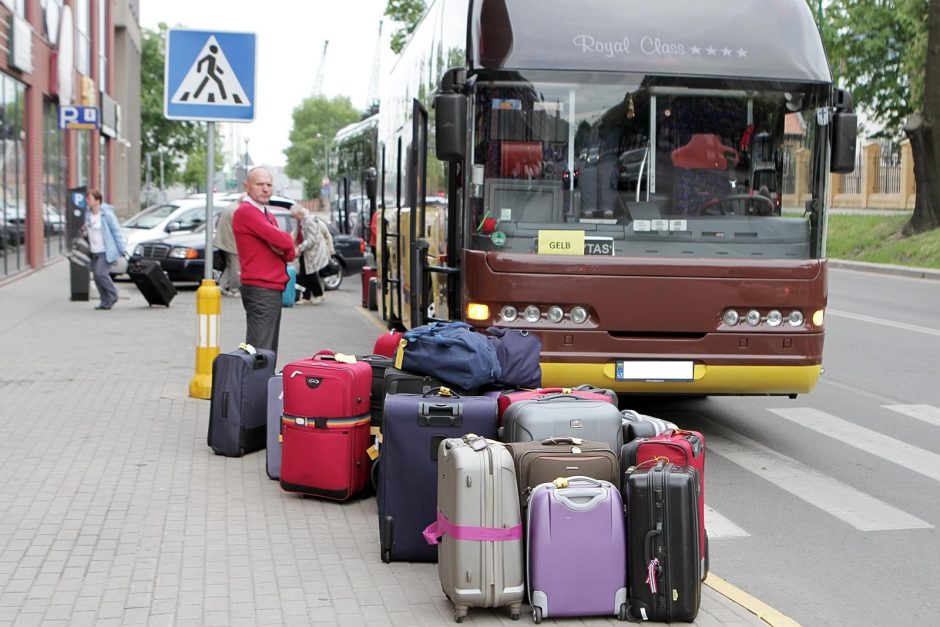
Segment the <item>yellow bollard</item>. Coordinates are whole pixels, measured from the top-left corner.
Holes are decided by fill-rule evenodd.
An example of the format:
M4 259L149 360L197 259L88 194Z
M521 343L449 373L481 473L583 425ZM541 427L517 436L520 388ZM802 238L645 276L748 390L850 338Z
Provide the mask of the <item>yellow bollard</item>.
M215 358L220 353L220 331L221 291L214 280L208 279L203 279L196 293L197 322L196 343L196 372L190 383L189 393L192 398L210 399L212 386L212 365Z

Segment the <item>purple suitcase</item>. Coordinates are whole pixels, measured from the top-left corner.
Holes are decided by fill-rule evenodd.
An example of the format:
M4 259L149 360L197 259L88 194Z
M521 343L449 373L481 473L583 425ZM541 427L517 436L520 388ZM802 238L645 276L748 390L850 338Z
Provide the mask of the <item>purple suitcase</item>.
M627 616L627 559L625 517L620 491L612 483L583 477L571 477L537 485L530 498L527 519L528 544L527 555L529 600L536 624L549 617L613 615L624 621Z

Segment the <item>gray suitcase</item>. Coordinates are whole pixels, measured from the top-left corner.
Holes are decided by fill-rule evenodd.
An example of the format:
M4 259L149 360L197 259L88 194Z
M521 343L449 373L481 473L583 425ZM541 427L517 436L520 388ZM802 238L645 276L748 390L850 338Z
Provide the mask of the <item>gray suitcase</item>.
M628 409L621 411L623 425L624 443L627 443L636 438L645 437L643 438L654 437L670 429L674 430L678 428L675 424L666 420L643 414Z
M281 421L283 413L283 383L281 373L271 377L268 381L267 395L266 464L266 472L270 479L278 480L280 475L281 459Z
M264 448L266 444L266 402L268 381L274 372L276 358L273 351L253 348L244 344L235 351L220 354L213 360L209 427L206 441L216 454L237 457Z
M519 442L538 441L559 436L573 437L591 441L609 443L614 451L619 451L623 443L622 416L617 407L608 402L585 399L566 395L555 395L533 400L519 401L510 405L504 413L499 438L505 442Z
M509 607L512 620L519 618L524 594L524 578L523 529L516 482L515 467L512 456L503 444L477 436L443 439L438 449L437 520L425 530L425 537L431 544L439 540L438 555L439 578L445 595L455 604L455 621L461 622L470 607Z

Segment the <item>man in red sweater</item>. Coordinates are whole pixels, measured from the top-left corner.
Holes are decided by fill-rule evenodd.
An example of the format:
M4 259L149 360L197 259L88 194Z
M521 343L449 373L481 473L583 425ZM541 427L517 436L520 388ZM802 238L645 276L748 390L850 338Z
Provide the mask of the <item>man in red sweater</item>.
M277 353L281 314L282 292L288 279L285 263L294 260L295 254L292 235L280 229L275 218L269 211L266 205L272 195L273 181L271 173L263 167L257 167L249 171L245 186L246 196L235 212L231 223L240 260L241 296L247 320L246 343L258 348L268 349Z

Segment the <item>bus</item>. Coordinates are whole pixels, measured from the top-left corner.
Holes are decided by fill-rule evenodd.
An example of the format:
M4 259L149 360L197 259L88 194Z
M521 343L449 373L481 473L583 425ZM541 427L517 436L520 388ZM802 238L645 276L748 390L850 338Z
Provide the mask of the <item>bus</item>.
M371 214L375 205L375 181L377 174L375 158L375 148L377 141L378 115L373 115L363 120L345 126L335 134L332 144L332 177L335 182L335 196L331 206L331 214L340 232L363 238L368 242Z
M543 386L567 386L588 383L624 394L709 395L796 395L811 392L821 375L827 298L826 193L830 173L853 170L858 125L849 93L835 87L813 15L804 0L720 0L637 2L586 0L576 4L539 0L437 0L432 2L383 86L378 131L379 271L382 315L390 328L407 328L437 320L461 319L481 330L493 325L526 330L541 337ZM795 193L780 201L785 163L801 165Z

